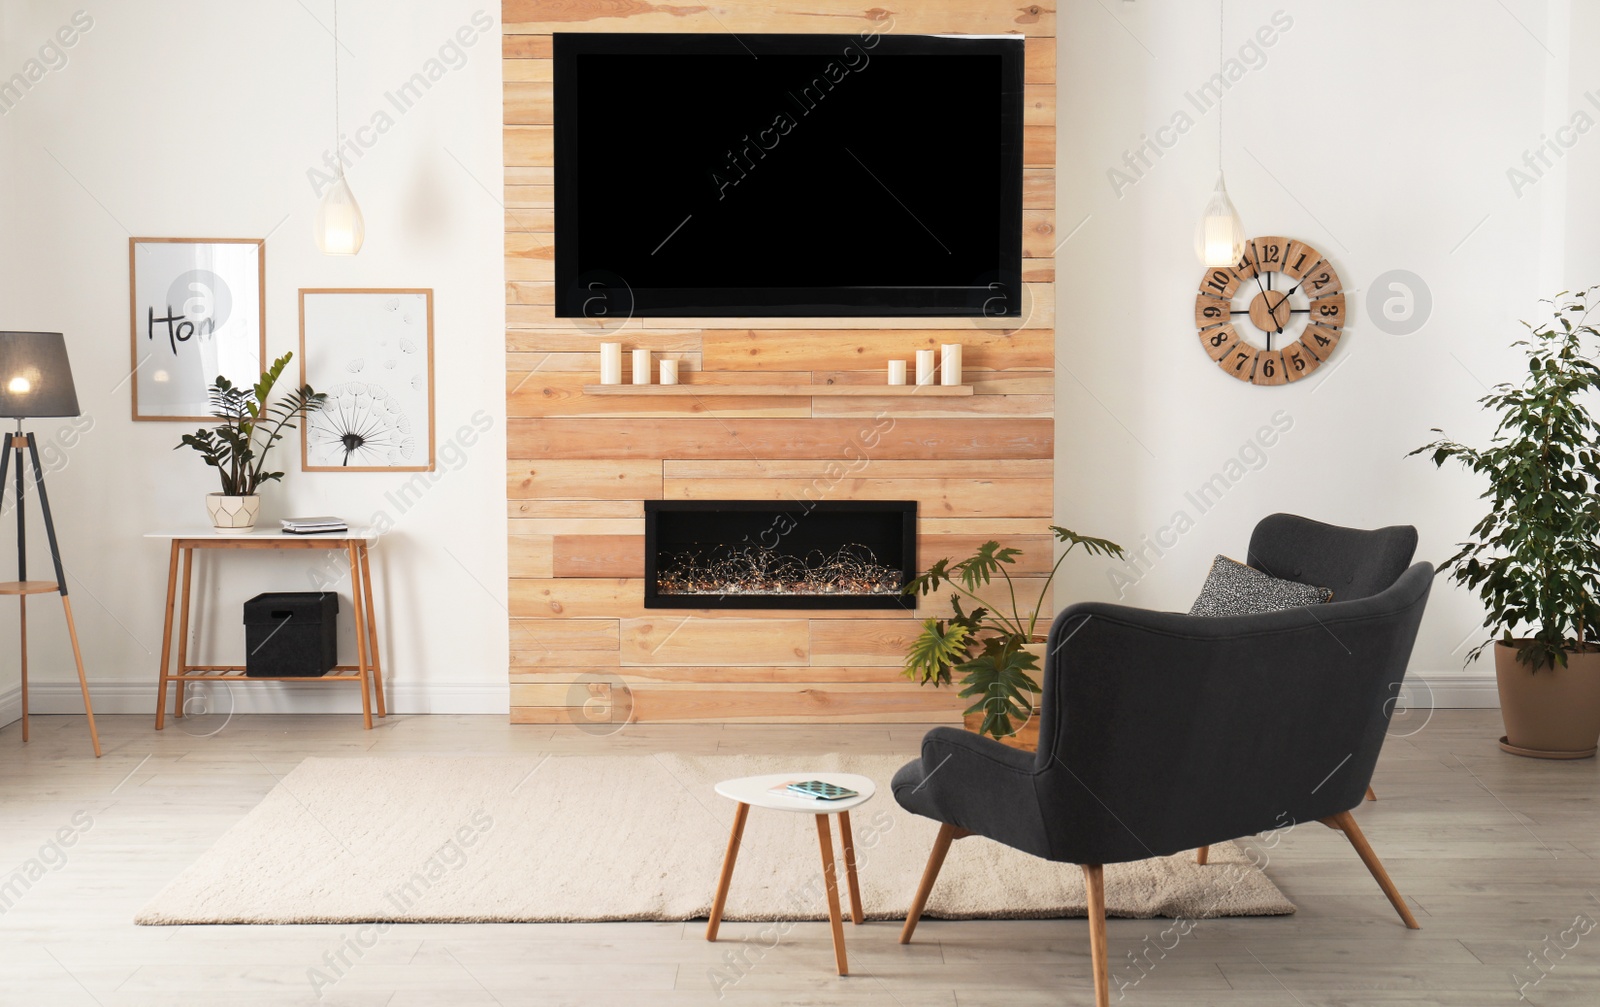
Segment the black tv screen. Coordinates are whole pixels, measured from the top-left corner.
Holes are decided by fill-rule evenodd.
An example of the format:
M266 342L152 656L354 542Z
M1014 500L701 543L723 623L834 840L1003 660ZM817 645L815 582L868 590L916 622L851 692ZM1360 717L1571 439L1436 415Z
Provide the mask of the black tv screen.
M556 310L557 316L1007 316L1020 314L1023 42L1018 38L862 35L569 33L554 35Z

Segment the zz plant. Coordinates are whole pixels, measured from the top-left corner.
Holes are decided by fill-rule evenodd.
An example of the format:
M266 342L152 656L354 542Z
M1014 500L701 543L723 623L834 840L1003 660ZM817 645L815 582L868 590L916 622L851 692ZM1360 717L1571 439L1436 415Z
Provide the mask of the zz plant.
M1024 722L1032 715L1033 699L1041 689L1031 673L1039 672L1036 656L1024 648L1035 640L1043 605L1056 572L1073 549L1080 547L1089 554L1121 558L1124 549L1109 540L1083 536L1062 527L1049 526L1057 542L1068 543L1050 571L1031 610L1024 614L1018 603L1015 584L1008 569L1022 552L989 540L972 555L956 562L944 557L905 586L904 593L927 595L942 587L950 588L953 613L949 619L927 619L908 649L903 674L921 684L948 685L955 674L961 675L960 697L977 699L965 712L984 715L978 732L1000 739L1014 734L1013 717ZM994 583L997 577L1004 582L1010 611L993 610L976 592ZM963 609L963 595L976 607Z
M270 450L282 439L284 429L294 429L293 419L321 409L328 398L307 385L294 389L268 406L269 395L293 355L289 352L277 359L252 387L237 386L220 374L209 388L210 414L224 421L218 426L183 435L177 449L188 446L202 454L206 464L218 470L224 496L248 496L256 493L262 483L282 479L283 471L265 471L265 461Z
M1454 582L1476 591L1488 610L1483 624L1491 634L1467 656L1470 662L1495 641L1516 647L1518 661L1536 672L1543 667L1566 667L1568 653L1593 649L1600 626L1600 604L1595 595L1600 572L1600 425L1591 412L1593 392L1600 387L1600 369L1585 352L1584 344L1600 333L1587 318L1598 287L1550 301L1553 317L1539 327L1523 322L1530 335L1514 343L1527 357L1527 373L1519 384L1500 383L1478 402L1500 417L1487 447L1477 448L1442 437L1410 453L1428 455L1438 468L1451 460L1488 479L1488 513L1472 527L1470 539L1441 568Z

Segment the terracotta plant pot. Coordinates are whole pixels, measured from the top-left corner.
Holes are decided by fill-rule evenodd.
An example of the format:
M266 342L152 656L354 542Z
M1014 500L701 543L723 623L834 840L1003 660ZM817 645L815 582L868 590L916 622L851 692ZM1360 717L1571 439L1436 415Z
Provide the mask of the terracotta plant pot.
M1021 723L1012 720L1013 733L1009 736L998 740L1009 747L1027 751L1037 751L1039 736L1039 711L1036 705L1027 720ZM1041 670L1038 677L1042 687L1043 681L1043 671L1046 667L1045 656L1046 638L1035 637L1034 642L1024 645L1024 649L1034 655ZM983 713L963 714L963 727L970 732L979 733L983 719Z
M221 532L241 532L253 530L259 515L259 496L254 494L246 496L231 496L220 493L209 493L206 498L207 509L215 529Z
M1499 742L1504 751L1529 757L1553 759L1580 759L1594 756L1600 736L1600 651L1568 653L1568 665L1563 668L1541 667L1536 673L1516 659L1516 647L1496 642L1494 653L1498 689L1506 735Z

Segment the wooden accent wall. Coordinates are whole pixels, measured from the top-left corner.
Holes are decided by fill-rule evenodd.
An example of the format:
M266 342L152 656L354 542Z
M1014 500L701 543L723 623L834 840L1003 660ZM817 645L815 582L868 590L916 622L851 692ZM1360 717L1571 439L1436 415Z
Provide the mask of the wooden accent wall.
M567 722L580 702L602 716L643 721L956 722L963 704L952 691L919 687L899 676L904 646L922 618L949 612L945 598L924 599L917 611L647 610L642 607L643 499L914 499L920 502L919 564L998 538L1025 549L1021 585L1035 592L1053 556L1047 528L1053 514L1055 161L1055 12L1012 0L921 0L895 12L836 0L720 0L715 7L606 0L504 0L504 121L512 720L525 723ZM1030 301L1024 319L637 319L611 338L681 360L684 382L713 384L882 384L884 361L953 340L963 343L971 398L762 396L682 397L585 396L581 385L598 381L598 327L553 315L552 31L858 33L869 29L889 34L1008 33L1027 35L1023 273ZM845 458L875 425L880 429L864 465Z

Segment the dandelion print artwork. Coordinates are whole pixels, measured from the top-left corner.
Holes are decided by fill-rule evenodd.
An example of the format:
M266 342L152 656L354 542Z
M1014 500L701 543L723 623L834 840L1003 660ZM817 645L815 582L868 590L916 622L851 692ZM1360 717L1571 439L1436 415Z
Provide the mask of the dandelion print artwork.
M306 290L302 290L301 356L303 380L329 396L324 409L308 418L302 429L303 467L311 471L430 471L434 465L432 354L432 295L430 290Z

